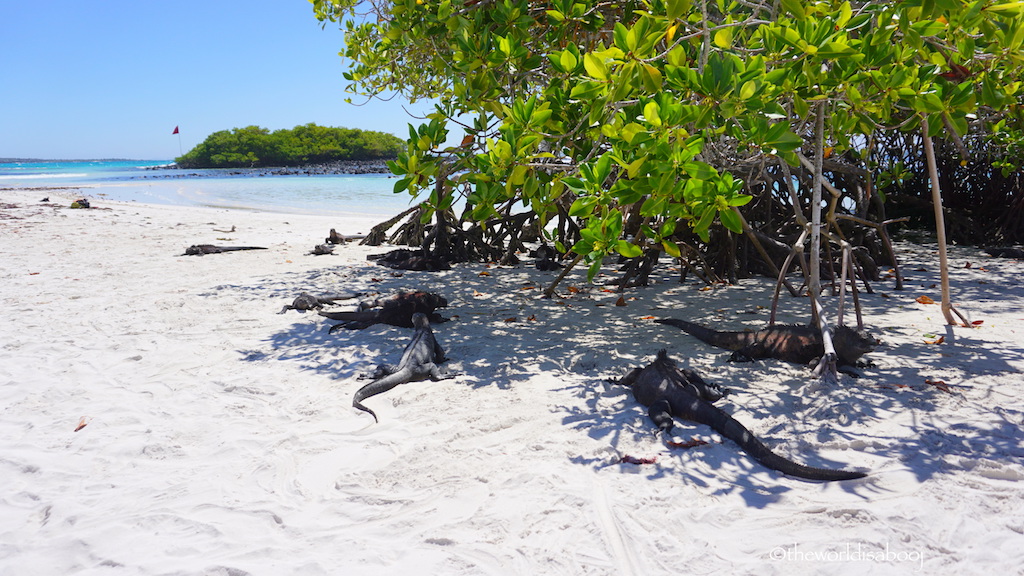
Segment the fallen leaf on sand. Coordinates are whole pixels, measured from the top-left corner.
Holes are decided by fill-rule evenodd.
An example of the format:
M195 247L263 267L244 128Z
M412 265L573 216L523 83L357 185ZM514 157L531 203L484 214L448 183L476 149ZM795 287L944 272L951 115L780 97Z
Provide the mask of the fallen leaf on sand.
M699 446L709 444L705 441L697 438L691 438L691 440L682 442L666 441L666 445L670 447L675 448L687 449Z
M518 321L517 317L508 317L503 321L507 323L518 322Z
M650 320L655 319L655 316L645 316L640 318L642 320Z
M615 304L617 306L626 306L626 302L624 297L620 296L617 300Z
M935 304L935 301L929 297L924 295L917 297L916 300L917 302L923 304Z
M971 322L972 327L973 326L979 326L983 324L985 322L982 320L975 320Z
M41 273L39 272L30 272L29 275L38 275Z
M940 336L936 339L932 340L925 340L926 345L927 344L942 344L944 341L944 336Z
M88 418L83 416L80 420L77 426L74 430L76 432L82 429L88 424L89 420Z
M490 272L485 271L482 271L477 275L482 276L489 276L491 275Z
M943 380L938 380L926 379L925 382L927 384L935 387L944 392L948 393L952 393L947 384Z

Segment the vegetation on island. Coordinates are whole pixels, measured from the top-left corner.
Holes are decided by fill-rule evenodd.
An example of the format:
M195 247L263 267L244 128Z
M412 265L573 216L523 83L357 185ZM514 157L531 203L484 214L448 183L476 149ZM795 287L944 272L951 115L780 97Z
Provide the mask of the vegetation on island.
M297 166L344 161L360 161L394 159L405 146L402 140L388 133L336 127L324 127L311 123L293 128L270 131L257 125L215 132L188 152L174 161L183 168L240 168Z
M425 124L410 128L409 139L390 169L399 176L395 189L425 196L422 208L390 238L425 247L452 259L507 257L540 232L574 263L586 263L593 279L611 254L624 265L619 287L642 283L662 252L709 282L768 272L785 284L786 266L803 267L813 297L820 293L819 278L860 277L867 284L894 263L887 233L903 210L936 226L944 247L940 193L957 201L946 208L954 231L992 243L1024 241L1024 204L1019 152L1024 142L1024 3L999 0L796 1L736 0L470 0L312 0L317 19L341 23L351 91L372 96L400 93L410 99L433 98L439 102ZM444 148L448 132L458 126L467 134L461 146ZM451 211L456 197L466 200L461 215ZM946 291L942 310L952 323Z

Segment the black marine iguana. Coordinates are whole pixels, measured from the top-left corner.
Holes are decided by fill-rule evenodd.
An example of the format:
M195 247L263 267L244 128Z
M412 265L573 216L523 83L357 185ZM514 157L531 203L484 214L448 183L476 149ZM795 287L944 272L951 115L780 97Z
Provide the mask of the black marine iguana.
M317 244L311 251L306 254L308 255L332 255L335 247L330 244Z
M353 397L353 406L374 416L375 422L379 421L374 411L364 406L361 401L372 396L385 392L401 384L429 379L436 381L452 378L456 375L441 370L438 365L446 360L444 351L434 337L427 315L422 313L416 313L411 316L415 331L411 342L407 345L398 366L380 365L372 376L375 380L359 389Z
M328 244L342 244L347 241L344 236L338 234L334 228L331 228L328 237L324 240Z
M338 312L329 312L319 311L320 315L330 319L342 321L343 323L330 327L330 334L339 329L363 329L378 323L382 323L400 327L413 327L413 314L418 313L426 314L431 322L440 323L448 320L433 312L438 308L446 307L449 303L445 297L433 293L419 291L415 292L402 292L393 296L360 303L358 311ZM370 310L379 306L380 310Z
M535 265L538 270L545 271L552 271L562 269L563 265L554 259L560 256L556 250L545 244L543 244L536 249L530 252L530 256L535 257L536 259Z
M328 244L343 244L355 240L363 239L367 236L361 234L351 235L339 235L333 227L325 241Z
M293 309L301 311L320 309L324 306L333 304L338 300L354 299L362 294L360 293L334 295L322 297L315 296L305 292L303 292L293 300L292 305L285 305L279 314L283 314L289 310Z
M218 246L206 244L202 244L198 245L193 245L186 249L184 255L201 255L219 253L232 251L247 250L262 250L266 249L265 247L243 246Z
M376 262L380 265L395 269L414 271L442 271L451 269L449 263L443 259L430 255L423 250L396 249L383 254L368 255L366 259Z
M693 370L680 370L674 361L667 356L666 350L661 349L653 363L645 368L634 368L621 379L620 384L630 387L636 400L649 408L648 415L663 433L670 433L674 425L673 416L707 425L724 437L730 439L756 460L768 468L793 476L811 480L828 481L853 479L865 477L865 473L852 471L815 468L793 462L774 453L755 437L749 430L727 413L711 404L726 394L719 386L707 383Z
M824 356L824 347L820 331L810 326L788 325L775 325L756 331L718 331L686 321L672 318L662 318L654 322L675 326L703 341L714 346L734 351L730 361L747 361L766 358L772 358L805 365ZM867 335L846 326L836 326L832 331L832 338L839 364L853 366L861 356L875 349L876 341Z
M1024 250L1012 247L989 247L984 249L984 251L991 256L995 257L1019 259L1024 259Z

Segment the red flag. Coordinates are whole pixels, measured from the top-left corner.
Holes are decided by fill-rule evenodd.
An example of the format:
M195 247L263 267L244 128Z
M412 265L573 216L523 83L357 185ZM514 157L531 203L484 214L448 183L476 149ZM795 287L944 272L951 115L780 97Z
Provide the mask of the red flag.
M173 129L172 135L179 134L179 127L177 126Z

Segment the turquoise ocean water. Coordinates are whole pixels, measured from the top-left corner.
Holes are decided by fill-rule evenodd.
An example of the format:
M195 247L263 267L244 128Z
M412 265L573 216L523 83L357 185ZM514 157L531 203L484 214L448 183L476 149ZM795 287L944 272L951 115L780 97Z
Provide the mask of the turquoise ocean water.
M81 188L77 193L86 198L190 206L203 206L329 215L364 214L391 216L412 205L409 194L392 193L395 179L384 174L338 175L262 175L263 171L164 169L150 170L145 168L168 165L169 161L98 160L89 161L0 162L0 188L47 188L60 187Z

